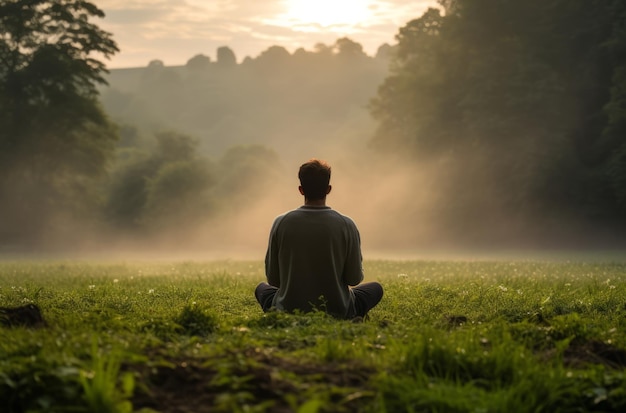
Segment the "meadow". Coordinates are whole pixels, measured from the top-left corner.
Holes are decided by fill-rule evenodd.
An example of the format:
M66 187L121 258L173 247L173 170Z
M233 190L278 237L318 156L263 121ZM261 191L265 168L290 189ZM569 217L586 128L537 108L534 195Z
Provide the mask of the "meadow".
M334 320L321 312L309 314L262 313L253 296L254 286L265 278L261 261L170 262L0 261L0 308L36 304L41 310L46 325L32 327L0 325L0 408L2 412L300 412L599 412L626 411L626 262L493 261L365 261L366 281L377 280L385 286L385 297L363 322Z

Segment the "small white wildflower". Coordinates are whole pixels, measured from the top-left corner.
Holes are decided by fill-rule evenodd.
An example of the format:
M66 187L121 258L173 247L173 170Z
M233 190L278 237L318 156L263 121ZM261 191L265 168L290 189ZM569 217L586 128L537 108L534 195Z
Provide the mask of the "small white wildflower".
M617 287L614 285L609 285L609 289L614 289Z
M90 285L87 287L91 290L95 289L96 286L94 285Z
M399 273L401 274L397 274L397 277L401 277L403 278L408 277L408 275L404 273Z
M114 279L113 282L113 283L117 283L120 281L118 279Z
M95 376L95 372L90 370L90 371L81 370L81 376L82 376L88 379L93 379Z
M517 294L522 295L523 295L523 291L521 289L517 289L519 290L516 290Z
M153 289L149 289L148 292L148 294L153 294L155 290Z
M499 285L498 287L501 291L505 292L508 291L508 288L502 285Z

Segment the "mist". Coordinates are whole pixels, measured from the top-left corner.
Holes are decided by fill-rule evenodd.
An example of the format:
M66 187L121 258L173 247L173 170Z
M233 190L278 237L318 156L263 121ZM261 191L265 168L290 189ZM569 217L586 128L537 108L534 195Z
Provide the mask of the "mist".
M185 66L166 67L159 59L148 62L146 67L112 70L107 78L109 85L100 89L104 109L118 126L120 138L106 175L91 186L68 192L75 184L71 177L53 182L58 191L48 194L51 182L33 180L16 192L15 201L3 205L15 219L2 230L1 254L131 259L263 259L272 222L277 215L303 205L297 174L300 165L311 158L325 159L332 167L331 190L326 204L354 219L360 231L364 258L425 259L535 257L549 257L621 252L626 244L626 238L613 227L614 222L582 219L576 209L564 209L536 196L533 178L545 172L530 139L537 129L518 125L514 133L522 138L513 153L507 145L483 145L494 137L480 134L456 143L446 142L443 128L429 130L436 145L420 149L396 140L381 120L372 115L372 100L383 95L394 49L383 44L375 57L366 55L359 44L345 38L332 45L316 45L314 50L299 50L291 54L279 45L237 64L235 52L226 47L220 48L217 62L203 55L192 56ZM29 173L16 159L14 174Z
M419 163L382 159L365 147L353 151L337 144L307 148L307 144L299 148L311 156L280 157L280 164L270 183L260 191L245 189L232 195L228 202L234 201L216 216L197 214L177 220L175 227L146 231L115 230L105 227L83 226L79 221L63 220L63 234L71 233L73 237L62 239L51 236L37 252L38 256L128 260L220 260L239 259L261 261L264 257L271 224L276 216L303 205L303 198L298 191L297 170L302 163L313 157L325 160L332 166L331 190L326 204L355 220L360 231L364 259L488 260L499 259L598 259L623 260L623 239L607 231L585 225L565 217L520 215L513 216L497 200L497 194L489 193L487 181L468 175L461 165L455 170L443 162ZM462 175L464 184L471 188L484 188L463 192L461 187L450 193L450 182L457 182Z
M441 162L406 163L397 159L393 161L380 158L365 147L358 150L348 149L339 145L294 148L303 152L302 156L282 156L270 183L257 192L248 188L232 194L217 215L210 213L178 217L174 226L168 225L157 228L132 230L111 228L106 222L94 222L52 210L48 211L48 233L36 244L22 244L14 249L6 248L3 254L11 256L63 257L83 259L196 260L233 259L263 260L271 224L276 216L303 204L303 198L298 191L297 171L301 164L311 158L325 159L332 167L331 190L326 204L355 220L360 231L364 259L507 259L596 257L600 254L613 260L623 258L623 239L608 231L585 225L566 217L521 215L514 216L498 203L497 194L489 193L487 183L475 177L464 176L463 182L475 190L450 192L451 178L459 179L464 173L460 166L455 170Z

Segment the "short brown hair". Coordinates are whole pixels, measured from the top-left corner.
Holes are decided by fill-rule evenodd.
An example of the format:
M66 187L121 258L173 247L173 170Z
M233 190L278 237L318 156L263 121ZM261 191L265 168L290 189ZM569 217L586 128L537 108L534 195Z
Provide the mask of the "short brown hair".
M301 165L298 175L305 197L310 200L318 200L323 199L326 197L331 175L331 167L324 161L316 159L312 159Z

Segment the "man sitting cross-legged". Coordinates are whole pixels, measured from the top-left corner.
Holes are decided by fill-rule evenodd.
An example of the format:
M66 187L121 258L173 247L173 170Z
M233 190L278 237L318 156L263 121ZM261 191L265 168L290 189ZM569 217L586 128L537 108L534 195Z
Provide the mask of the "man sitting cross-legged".
M304 205L277 217L272 225L265 261L267 283L260 283L255 290L255 295L264 312L271 309L308 312L314 309L322 310L337 318L348 319L366 316L369 310L376 306L383 296L383 287L375 281L358 285L363 280L362 259L359 232L353 220L326 206L326 197L332 188L330 184L331 167L323 161L312 159L301 166L298 174L300 182L299 191L304 197Z

